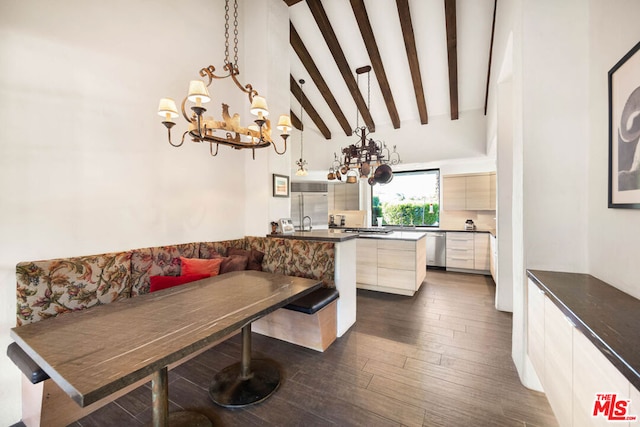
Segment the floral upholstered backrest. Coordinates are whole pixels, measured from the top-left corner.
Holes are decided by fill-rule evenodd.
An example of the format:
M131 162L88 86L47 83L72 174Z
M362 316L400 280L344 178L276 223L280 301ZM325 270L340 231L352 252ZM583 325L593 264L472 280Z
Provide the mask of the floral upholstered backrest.
M255 249L265 253L262 265L264 271L300 277L322 280L325 287L335 287L334 275L335 267L335 245L331 242L312 241L280 238L246 236L247 249Z
M131 263L131 295L134 296L145 294L149 292L150 282L150 276L179 276L181 272L180 257L191 258L199 258L199 243L182 244L139 249L132 250Z
M205 259L209 259L214 258L216 254L223 256L223 257L227 255L227 248L230 247L241 249L246 249L246 242L244 238L239 239L229 240L214 242L200 242L200 250L199 257Z
M17 326L24 325L65 313L115 301L130 296L131 292L130 272L132 251L111 253L88 256L27 262L22 262L16 265L17 291Z
M334 243L330 242L326 242L302 240L289 240L290 244L288 251L290 255L287 265L286 274L288 275L322 280L325 287L335 287L334 275L335 265L335 258Z

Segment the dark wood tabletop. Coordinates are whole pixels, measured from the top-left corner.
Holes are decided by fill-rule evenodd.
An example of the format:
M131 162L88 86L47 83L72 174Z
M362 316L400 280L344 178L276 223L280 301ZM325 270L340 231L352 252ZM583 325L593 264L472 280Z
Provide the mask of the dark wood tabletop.
M63 315L12 329L11 336L57 384L81 406L86 406L120 389L137 381L239 329L248 323L277 309L321 286L320 281L255 271L242 271L229 273L157 292Z

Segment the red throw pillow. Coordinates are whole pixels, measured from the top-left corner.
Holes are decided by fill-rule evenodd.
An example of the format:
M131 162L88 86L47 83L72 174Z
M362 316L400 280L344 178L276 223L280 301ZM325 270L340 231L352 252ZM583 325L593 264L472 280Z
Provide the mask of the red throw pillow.
M248 264L246 269L253 270L262 271L262 262L265 254L262 252L255 249L247 250L229 247L227 250L227 256L236 255L242 255L248 257Z
M194 275L172 276L150 276L150 292L154 292L163 289L165 289L206 278L211 276L208 274L192 274Z
M211 276L215 276L219 274L222 258L206 259L180 257L181 263L181 276L196 274L207 274Z
M222 258L222 263L220 267L220 274L222 274L234 271L242 271L247 269L248 261L248 257L243 255L233 255L226 257Z

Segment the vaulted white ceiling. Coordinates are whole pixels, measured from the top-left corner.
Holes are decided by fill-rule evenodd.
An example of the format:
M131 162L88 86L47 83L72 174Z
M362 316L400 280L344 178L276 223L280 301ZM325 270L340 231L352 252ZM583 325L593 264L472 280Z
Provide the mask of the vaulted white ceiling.
M409 126L427 130L434 121L452 120L458 110L458 120L464 120L465 114L484 114L495 0L310 0L304 1L284 0L289 6L291 24L327 86L323 89L314 81L313 72L296 51L293 33L290 51L290 70L293 83L304 78L303 93L326 127L323 137L330 135L330 140L344 140L348 135L336 112L323 97L323 92L330 91L348 123L348 130L355 129L357 106L348 84L339 67L339 52L332 52L324 36L327 32L325 25L329 25L334 33L354 79L357 75L356 68L374 64L375 59L369 55L356 15L364 16L370 24L398 118L395 125L382 93L380 84L384 79L377 75L375 66L370 73L371 85L369 110L377 131L392 135ZM428 120L421 119L401 23L400 12L408 3L416 56ZM321 127L310 119L311 111L305 108L303 122L306 132L312 129L322 134ZM362 74L358 85L365 103L367 100L367 74ZM291 92L291 111L299 117L301 107L297 97ZM447 33L446 7L448 15L455 14L449 25L454 21L456 29ZM456 59L452 62L447 55L452 52ZM323 12L328 21L321 19ZM360 113L360 126L364 120Z

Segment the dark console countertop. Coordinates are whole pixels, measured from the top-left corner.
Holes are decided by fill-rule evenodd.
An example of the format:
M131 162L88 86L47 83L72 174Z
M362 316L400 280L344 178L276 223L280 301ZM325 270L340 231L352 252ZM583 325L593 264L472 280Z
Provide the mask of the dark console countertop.
M588 274L527 270L529 278L541 288L554 303L576 326L632 384L636 388L640 390L640 301L612 286Z

